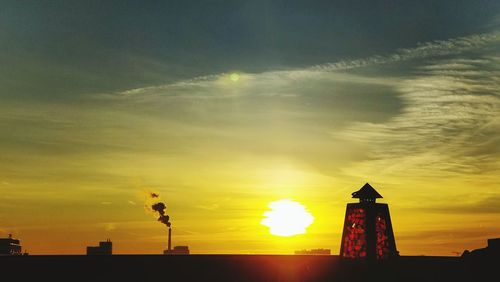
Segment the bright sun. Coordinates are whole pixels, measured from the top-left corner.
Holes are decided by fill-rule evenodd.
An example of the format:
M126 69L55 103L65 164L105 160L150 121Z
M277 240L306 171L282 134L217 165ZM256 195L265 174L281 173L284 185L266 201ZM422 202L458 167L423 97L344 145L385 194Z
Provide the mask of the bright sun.
M288 199L284 199L272 202L268 205L271 210L264 213L265 218L260 223L270 228L270 233L279 236L291 236L299 234L303 234L306 232L306 228L314 221L314 217L306 210L304 206L297 202Z

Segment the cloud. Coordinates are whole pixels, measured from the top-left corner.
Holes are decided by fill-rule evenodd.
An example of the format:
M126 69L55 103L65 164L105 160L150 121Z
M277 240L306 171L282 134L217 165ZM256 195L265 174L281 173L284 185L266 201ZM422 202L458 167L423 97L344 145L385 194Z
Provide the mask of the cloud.
M463 201L459 203L448 204L438 205L430 207L423 207L419 210L421 210L433 213L442 213L465 214L486 214L484 213L493 214L500 214L500 194L491 195L485 196L478 200L473 202L465 203Z
M229 80L230 74L226 73L198 77L191 79L164 85L131 89L119 92L118 95L126 96L139 95L167 95L171 97L184 97L195 96L200 98L213 97L217 98L252 93L262 93L259 89L270 89L269 85L283 87L287 90L278 93L284 95L291 90L287 86L296 80L306 79L311 80L325 78L337 82L341 81L346 82L390 85L390 80L379 78L373 78L344 73L324 74L324 72L335 72L377 65L381 65L411 60L450 55L455 55L482 47L486 45L500 42L500 33L495 32L479 34L443 40L439 40L423 43L414 48L399 49L390 55L378 55L362 59L344 60L333 63L322 64L306 68L281 71L271 71L255 74L241 74L241 82L235 83ZM277 95L276 90L263 93L268 95ZM219 95L205 95L211 93L210 88Z
M342 132L343 138L363 143L370 147L370 159L347 170L363 175L383 174L426 175L479 175L500 170L494 156L498 156L498 150L494 148L499 144L498 131L500 104L500 96L498 92L500 85L500 71L497 54L486 52L476 59L474 54L464 54L459 58L439 59L420 67L395 87L404 105L400 115L395 116L386 123L358 122Z
M416 59L423 59L425 58L459 54L463 52L473 50L489 44L500 42L500 33L496 32L489 32L491 33L478 34L450 39L448 40L439 40L423 43L416 47L412 48L403 48L398 50L394 53L389 55L379 55L357 60L343 61L329 64L319 65L312 68L315 69L324 70L328 71L345 70L369 66L387 64Z
M230 81L228 73L206 76L164 85L126 90L112 97L118 101L127 101L133 105L150 106L149 111L162 111L172 119L185 118L180 121L203 126L207 131L215 124L231 129L233 136L241 134L266 136L267 124L274 124L291 134L286 139L297 139L306 134L311 138L327 140L322 148L323 152L331 151L333 147L345 147L352 157L357 154L366 159L353 163L346 162L344 173L357 176L386 174L409 175L434 175L455 174L470 175L499 169L494 159L495 147L499 144L498 131L500 100L498 93L500 82L500 58L495 50L500 43L500 33L493 32L424 43L414 48L400 49L392 54L314 66L308 68L256 73L241 73L239 82ZM267 148L286 148L286 142L274 136L277 131L274 127L272 133L266 140ZM321 158L307 148L301 159ZM398 74L388 71L388 66L400 65ZM376 69L376 74L361 71L369 67ZM229 138L228 132L224 131L222 138ZM210 137L214 137L221 132L213 131ZM272 140L279 140L276 146L272 146ZM233 140L241 148L241 140ZM305 141L303 147L313 147ZM412 60L410 65L400 64ZM339 157L338 151L333 158Z
M380 77L375 78L345 73L336 73L334 74L311 69L302 69L300 70L274 71L253 74L251 73L241 73L238 82L231 81L229 73L194 78L194 79L164 85L133 89L120 92L117 95L124 98L135 99L138 101L147 101L156 100L161 97L166 98L189 99L199 99L201 100L212 99L220 100L241 97L271 97L292 98L306 94L309 92L330 86L334 90L340 86L357 84L360 85L370 85L383 87L392 85L394 82Z
M22 112L27 107L12 107L1 116L8 119L11 126L28 128L32 130L15 131L6 138L7 147L24 151L29 146L37 154L46 150L50 154L104 154L112 152L118 157L133 153L170 154L217 154L221 151L243 152L254 154L287 156L306 162L325 173L341 170L348 175L404 174L439 174L443 172L471 174L498 169L493 154L498 146L498 118L495 114L498 109L498 58L494 51L500 39L498 33L494 32L425 43L413 48L401 49L391 54L296 69L241 74L238 82L231 81L228 73L205 76L163 85L131 89L112 94L94 96L86 106L48 107L45 111L42 104ZM399 73L387 70L395 66ZM409 60L412 64L400 65Z

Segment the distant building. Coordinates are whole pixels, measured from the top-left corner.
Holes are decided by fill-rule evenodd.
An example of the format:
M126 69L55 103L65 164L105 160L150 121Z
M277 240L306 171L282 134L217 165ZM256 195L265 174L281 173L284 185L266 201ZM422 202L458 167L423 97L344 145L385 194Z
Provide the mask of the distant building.
M22 249L20 244L20 240L12 238L12 234L9 234L8 238L0 238L0 255L22 255Z
M487 240L487 247L485 248L476 249L471 251L465 250L462 255L462 258L467 259L491 259L495 258L500 259L500 238L493 238Z
M103 241L99 242L99 246L88 246L87 249L87 255L112 255L112 243L109 238L105 241Z
M295 254L298 255L331 255L331 250L329 249L323 249L319 248L321 249L317 249L305 250L307 249L295 251Z
M173 255L186 255L190 254L189 247L187 246L176 246L172 249L168 250L168 249L164 251L164 254Z

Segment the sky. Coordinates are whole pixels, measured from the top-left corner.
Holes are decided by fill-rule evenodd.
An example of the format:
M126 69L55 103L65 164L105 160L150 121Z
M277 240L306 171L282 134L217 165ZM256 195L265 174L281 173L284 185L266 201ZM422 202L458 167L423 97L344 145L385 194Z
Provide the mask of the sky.
M350 195L368 181L384 198L380 201L389 204L397 247L401 255L433 255L454 256L468 249L486 247L486 240L500 235L500 1L451 1L290 1L282 1L0 1L0 237L12 233L30 254L85 254L85 247L111 237L115 253L161 253L166 247L166 229L145 207L147 192L159 193L172 221L173 245L189 245L192 253L269 253L290 254L299 249L328 248L338 254L346 203L355 202ZM274 236L261 222L271 202L287 198L303 204L314 219L305 234L288 237Z

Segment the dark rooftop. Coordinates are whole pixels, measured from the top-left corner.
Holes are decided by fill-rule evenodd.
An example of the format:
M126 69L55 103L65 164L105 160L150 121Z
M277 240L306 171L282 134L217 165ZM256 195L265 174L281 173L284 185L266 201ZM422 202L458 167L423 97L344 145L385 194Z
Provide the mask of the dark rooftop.
M357 191L352 193L352 198L366 199L370 199L383 198L369 183L366 183L361 189Z

